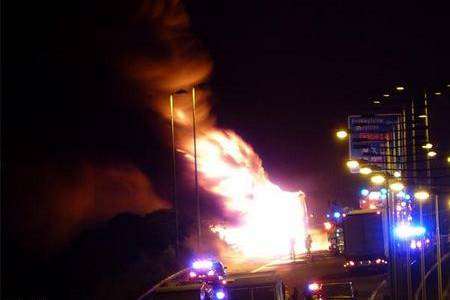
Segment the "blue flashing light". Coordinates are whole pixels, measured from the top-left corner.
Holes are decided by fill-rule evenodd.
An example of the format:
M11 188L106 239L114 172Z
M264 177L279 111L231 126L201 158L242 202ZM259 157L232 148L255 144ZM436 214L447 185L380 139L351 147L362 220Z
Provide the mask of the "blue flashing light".
M312 283L308 285L308 289L313 292L316 291L320 290L320 284L316 283Z
M225 298L225 294L224 291L220 290L216 292L216 298L220 300Z
M213 262L210 260L197 260L192 263L192 268L198 270L208 270L212 268L213 266Z
M404 199L409 200L411 199L411 196L409 194L405 194Z
M339 212L334 212L333 216L335 216L333 217L337 219L341 217L341 213Z
M400 239L404 239L402 240L409 239L409 238L422 236L424 235L426 231L425 227L421 226L416 226L404 224L400 224L394 228L394 234Z
M368 196L369 194L369 190L367 189L362 189L360 192L362 196Z
M387 189L386 188L382 188L381 190L380 188L380 192L383 194L387 194Z

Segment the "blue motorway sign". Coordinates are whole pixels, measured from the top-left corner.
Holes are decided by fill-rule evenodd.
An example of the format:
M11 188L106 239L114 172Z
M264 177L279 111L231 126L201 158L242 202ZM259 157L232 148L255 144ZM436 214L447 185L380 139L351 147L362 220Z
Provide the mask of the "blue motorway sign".
M349 154L351 159L366 162L371 165L375 165L382 169L387 169L387 150L388 146L392 147L396 141L395 137L396 127L400 120L400 115L394 114L379 114L381 115L367 116L349 116L348 123L350 132L349 147Z

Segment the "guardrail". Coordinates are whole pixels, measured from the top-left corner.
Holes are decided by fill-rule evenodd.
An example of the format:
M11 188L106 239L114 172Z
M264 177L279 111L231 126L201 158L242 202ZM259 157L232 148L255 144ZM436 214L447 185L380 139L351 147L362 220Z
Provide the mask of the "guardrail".
M424 283L432 272L433 270L437 268L438 263L436 262L425 275L424 279L421 282L414 295L414 299L417 300L418 300L419 292L422 290L423 286ZM441 263L443 262L450 257L450 252L448 253L446 253L443 257L442 255ZM448 288L446 287L445 289L447 290Z
M137 300L142 300L153 292L158 288L167 282L168 282L181 275L189 270L189 268L185 268L185 269L179 271L169 276L161 281L157 284L155 285L145 293L138 298Z

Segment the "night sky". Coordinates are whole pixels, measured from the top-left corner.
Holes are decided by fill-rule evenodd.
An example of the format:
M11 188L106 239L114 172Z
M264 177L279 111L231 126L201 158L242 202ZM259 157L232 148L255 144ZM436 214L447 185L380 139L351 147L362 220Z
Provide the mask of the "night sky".
M351 206L355 205L355 190L358 185L356 177L348 175L342 164L348 150L346 145L337 143L333 135L335 129L345 124L348 114L368 112L370 100L392 90L396 84L407 84L412 87L433 89L444 85L449 76L449 40L446 33L448 15L443 7L436 5L421 5L397 3L384 4L349 1L284 1L275 3L271 1L250 2L246 1L194 1L187 6L192 18L193 30L209 50L214 62L212 81L216 114L221 125L235 130L253 145L262 158L267 171L276 183L291 189L301 188L306 191L314 210L317 203L321 209L328 200L337 200ZM442 137L442 146L448 150L449 131L443 119L435 121L435 128ZM448 97L435 100L445 104L448 113Z
M347 146L334 138L334 129L346 124L348 114L367 112L369 100L400 84L416 88L443 89L450 79L450 41L448 31L448 9L435 3L344 1L228 1L193 0L185 3L190 18L192 35L202 43L213 63L213 70L207 82L212 94L213 112L220 127L233 129L254 147L271 179L285 189L306 191L308 207L315 212L323 212L334 199L344 205L357 206L356 190L360 183L357 178L348 174L344 168ZM136 83L116 67L117 57L132 50L147 30L141 28L124 42L115 36L122 37L141 1L33 1L4 3L3 15L2 180L2 214L8 217L7 229L11 229L29 216L28 212L40 204L32 194L37 190L51 190L63 186L86 165L95 169L126 168L133 185L147 175L153 187L132 209L137 212L149 210L152 206L144 203L147 198L170 199L171 166L167 123L145 102L148 95L140 91ZM449 152L448 119L436 117L433 126L442 150ZM115 212L127 209L121 204L111 213L102 213L102 204L97 204L88 221L95 221L98 216L112 217ZM448 93L437 100L449 112ZM104 40L103 30L113 33ZM153 50L151 40L147 46L150 54ZM92 176L103 176L101 171ZM438 113L445 117L445 110Z

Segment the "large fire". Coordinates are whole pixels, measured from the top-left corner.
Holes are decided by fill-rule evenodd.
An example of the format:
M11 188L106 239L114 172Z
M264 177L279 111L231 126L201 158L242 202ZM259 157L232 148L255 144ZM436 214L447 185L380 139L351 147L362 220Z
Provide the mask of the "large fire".
M218 233L220 237L230 245L243 252L244 255L254 257L283 255L288 254L292 243L295 247L297 252L304 251L305 225L305 205L303 192L287 192L271 182L263 168L259 157L248 144L232 131L210 129L199 137L197 146L198 164L198 169L200 176L200 185L205 189L222 197L228 210L239 213L240 219L240 225L233 227L227 227L219 225L212 226L211 230ZM187 154L188 159L193 160L192 154Z
M198 96L196 107L197 121L197 150L199 181L202 188L223 198L225 209L237 215L239 223L229 227L223 224L212 224L211 230L216 233L227 243L249 257L274 256L288 254L293 244L297 252L304 251L304 243L306 228L305 218L306 212L303 192L287 192L271 182L262 166L261 160L251 147L235 133L217 128L211 116L209 102L205 100L208 93L204 90ZM164 116L170 119L169 104L169 95L174 92L175 106L174 116L177 147L189 161L193 161L192 124L192 103L191 90L184 93L179 89L188 89L204 81L209 77L212 67L212 62L202 46L189 32L189 19L180 0L146 2L138 16L146 24L152 25L151 45L158 45L156 55L150 55L146 52L148 48L146 42L142 52L134 53L124 60L124 67L144 88L154 100L155 108Z
M238 224L231 226L220 224L211 224L211 230L219 235L219 237L236 250L248 257L275 257L289 254L291 247L295 247L297 253L304 252L305 247L304 243L306 232L305 216L306 210L303 192L286 192L270 181L262 165L261 159L247 143L233 131L219 129L208 122L207 126L200 127L197 138L197 154L199 183L202 188L219 196L223 199L225 209L238 215ZM186 134L178 146L188 160L194 162L192 138ZM187 112L182 110L187 106L180 105L184 108L175 109L175 118L178 124L188 128L191 124L192 120Z

